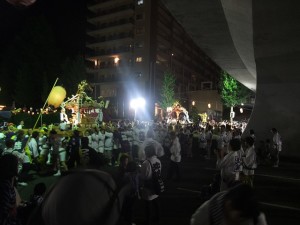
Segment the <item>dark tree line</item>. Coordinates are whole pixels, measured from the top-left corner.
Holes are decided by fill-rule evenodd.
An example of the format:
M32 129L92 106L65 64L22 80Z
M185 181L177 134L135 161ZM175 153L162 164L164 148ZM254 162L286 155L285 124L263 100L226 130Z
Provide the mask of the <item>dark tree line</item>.
M4 104L10 106L15 103L16 107L29 107L40 108L46 99L57 77L60 78L57 85L61 85L66 88L68 97L76 93L77 85L81 80L86 79L84 57L75 54L66 56L58 46L54 32L46 17L41 14L30 17L23 21L22 25L10 41L0 53L0 85L1 89L0 96L0 104Z

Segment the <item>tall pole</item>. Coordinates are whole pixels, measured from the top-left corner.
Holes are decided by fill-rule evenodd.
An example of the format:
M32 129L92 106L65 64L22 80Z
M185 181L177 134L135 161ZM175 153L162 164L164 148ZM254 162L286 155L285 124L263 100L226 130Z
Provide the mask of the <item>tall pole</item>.
M55 86L59 78L56 78L56 79L53 86L52 87L50 93L49 93L47 98L44 104L40 114L39 115L34 125L33 130L34 130L38 122L41 117L42 113L43 112L46 105L48 101L50 94Z

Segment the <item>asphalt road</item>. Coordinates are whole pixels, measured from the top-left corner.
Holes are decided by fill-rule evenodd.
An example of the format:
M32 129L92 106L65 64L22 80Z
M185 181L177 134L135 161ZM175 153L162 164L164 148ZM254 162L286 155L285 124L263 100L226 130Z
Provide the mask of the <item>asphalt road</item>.
M261 210L265 213L269 225L300 225L300 163L292 163L287 161L283 161L278 169L270 166L261 165L257 168L254 183L256 193L261 205ZM161 204L161 225L188 225L192 214L204 201L200 195L202 186L212 183L213 175L218 172L215 168L215 159L207 160L197 158L195 159L183 159L181 164L182 178L180 182L170 181L165 181L166 191L160 196ZM29 185L25 187L18 187L21 196L24 200L28 200L35 184L39 182L45 182L49 187L58 177L48 176L41 177L35 174L35 179L29 182ZM136 211L135 218L136 225L142 224L144 216L142 208L142 202L138 201L135 207ZM164 177L168 166L168 159L162 158L163 169L162 169ZM104 168L104 170L110 171L114 168Z

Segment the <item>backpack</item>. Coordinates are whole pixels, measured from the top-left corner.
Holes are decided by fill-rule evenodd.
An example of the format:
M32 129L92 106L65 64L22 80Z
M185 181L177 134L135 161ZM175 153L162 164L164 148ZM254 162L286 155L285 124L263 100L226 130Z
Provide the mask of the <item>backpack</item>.
M155 192L154 193L158 195L162 193L163 191L164 193L165 188L164 183L159 172L159 171L154 170L153 167L152 163L148 160L147 160L149 163L151 167L152 173L152 179L150 181L150 185L148 185L150 189L151 189Z

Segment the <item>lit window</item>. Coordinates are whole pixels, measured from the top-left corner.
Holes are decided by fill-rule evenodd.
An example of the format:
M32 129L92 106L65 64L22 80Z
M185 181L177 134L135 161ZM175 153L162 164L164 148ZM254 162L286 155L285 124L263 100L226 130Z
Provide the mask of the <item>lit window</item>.
M136 48L143 48L143 42L137 42L135 45Z
M117 64L118 63L120 59L117 57L115 58L114 59L114 63Z
M142 5L144 2L144 0L137 0L137 5Z
M100 60L99 59L95 59L94 62L94 66L96 67L100 66Z
M136 60L136 62L142 62L142 57L137 57Z

